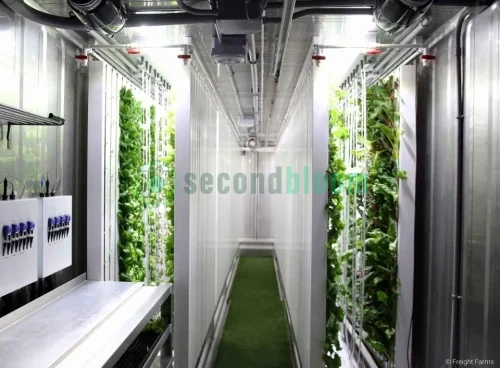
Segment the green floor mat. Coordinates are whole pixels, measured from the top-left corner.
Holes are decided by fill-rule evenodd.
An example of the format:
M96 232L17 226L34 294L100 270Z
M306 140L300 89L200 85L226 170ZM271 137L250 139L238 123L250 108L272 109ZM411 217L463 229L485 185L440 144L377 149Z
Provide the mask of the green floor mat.
M226 322L220 343L214 368L292 368L290 341L288 334L284 305L280 299L273 259L265 257L241 257L231 292L231 302Z

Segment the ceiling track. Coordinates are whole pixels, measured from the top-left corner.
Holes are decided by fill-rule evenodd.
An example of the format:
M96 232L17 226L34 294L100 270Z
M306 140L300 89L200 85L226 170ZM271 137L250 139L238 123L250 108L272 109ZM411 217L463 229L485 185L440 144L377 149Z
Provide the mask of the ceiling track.
M192 48L192 52L193 56L196 60L202 72L212 91L218 106L223 116L230 126L233 133L239 145L240 143L240 136L237 128L234 121L229 113L219 90L207 67L199 50L197 43L193 39Z
M285 115L279 124L276 138L275 145L278 145L280 138L280 134L282 130L286 128L287 123L290 118L290 116L294 113L297 106L296 101L299 97L302 91L309 72L312 66L312 58L314 47L314 42L312 42L305 57L299 74L297 78L297 82L294 89L291 97L287 106ZM267 136L266 139L267 142Z

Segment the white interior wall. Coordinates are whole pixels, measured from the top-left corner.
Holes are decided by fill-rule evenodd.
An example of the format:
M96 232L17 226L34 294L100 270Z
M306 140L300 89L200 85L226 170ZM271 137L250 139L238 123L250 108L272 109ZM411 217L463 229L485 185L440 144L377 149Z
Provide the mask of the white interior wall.
M257 161L258 172L263 174L265 179L263 193L259 191L257 195L256 202L257 229L256 236L257 239L271 239L274 237L273 230L273 195L270 194L269 190L268 181L269 175L275 171L275 152L258 152Z
M176 324L183 327L175 330L176 365L188 368L195 366L206 336L212 323L216 306L228 273L244 230L244 204L248 199L245 194L239 194L235 191L234 180L235 176L249 169L248 165L244 165L245 159L227 121L218 110L211 91L195 60L184 71L190 87L179 92L176 131L176 172L179 183L176 194L175 272L176 292L175 296Z
M281 169L282 175L282 193L274 195L273 227L275 247L280 267L293 325L301 357L309 356L310 347L310 305L311 291L309 286L311 269L310 251L311 247L311 205L312 195L310 190L312 181L310 176L304 176L304 170L310 170L312 162L312 77L309 77L297 105L296 111L292 116L275 152L275 162L276 172ZM297 193L293 192L292 181L289 177L291 173L298 173L296 177L300 178L300 186Z
M272 225L275 247L302 365L305 368L315 368L323 365L323 344L325 336L326 290L326 249L327 217L325 211L327 199L327 184L326 171L328 164L328 144L329 88L325 65L315 66L310 65L301 91L294 105L289 121L285 121L286 127L276 149L274 160L277 174L281 170L282 181L281 192L273 195L273 220Z

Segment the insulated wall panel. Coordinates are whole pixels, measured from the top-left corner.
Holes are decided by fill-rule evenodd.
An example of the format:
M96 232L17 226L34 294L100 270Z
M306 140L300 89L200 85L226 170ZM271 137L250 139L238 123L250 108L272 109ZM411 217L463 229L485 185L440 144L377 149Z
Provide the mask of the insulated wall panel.
M286 126L275 152L275 170L270 174L268 191L273 198L273 227L275 248L282 276L295 336L303 367L312 368L321 366L325 328L326 280L326 244L327 221L325 211L327 190L325 177L328 157L328 95L324 67L314 67L310 65L301 91L289 120L284 122Z
M311 187L312 179L304 174L304 170L310 170L312 163L312 86L313 78L309 75L297 105L297 110L292 116L281 138L275 154L275 169L282 181L280 189L281 193L274 194L274 211L273 222L275 247L280 267L294 329L301 357L309 356L310 344L310 324L311 312L310 307L311 291L310 287L311 269L310 251L311 247L311 211L312 195L310 191L306 193L304 185ZM294 173L299 175L299 189L295 194L295 188L290 187L293 183L291 177ZM270 193L274 192L275 188L270 187Z
M263 193L259 192L257 193L256 204L256 215L257 219L256 224L257 227L256 234L257 239L272 239L274 235L273 232L273 196L269 190L269 181L264 179ZM268 179L271 173L275 172L275 153L258 152L257 161L258 172L263 174L264 178Z
M500 108L500 50L498 46L500 39L500 13L499 2L492 6L472 20L467 30L465 49L467 53L465 63L466 67L465 84L465 126L464 219L464 240L462 290L463 302L462 306L461 341L460 356L472 359L500 361L500 298L500 230L498 226L500 215L500 132L499 128Z
M244 165L240 147L232 132L230 124L223 116L198 62L193 60L186 77L190 82L189 96L182 93L181 101L189 97L189 106L183 105L177 113L176 148L176 162L177 178L180 183L176 193L175 283L180 293L180 285L187 287L181 291L189 293L176 296L176 316L182 319L181 329L176 329L175 344L186 344L176 351L176 364L189 368L194 367L199 357L205 338L213 327L213 319L217 303L241 238L244 233L244 204L249 185L244 172L249 170L248 165ZM185 150L189 161L182 159ZM182 305L187 309L178 312Z
M452 281L452 264L455 222L456 168L456 93L454 37L447 37L435 46L430 52L437 57L435 62L427 67L419 65L417 80L417 165L415 223L418 230L415 235L415 259L413 343L412 355L414 367L444 367L445 360L449 358L450 342L450 324Z

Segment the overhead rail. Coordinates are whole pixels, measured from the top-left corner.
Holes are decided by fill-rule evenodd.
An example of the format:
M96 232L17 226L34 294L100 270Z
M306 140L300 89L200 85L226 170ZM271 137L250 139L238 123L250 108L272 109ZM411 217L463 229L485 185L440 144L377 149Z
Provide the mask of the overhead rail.
M226 65L227 72L230 79L231 84L236 101L237 105L240 114L240 118L244 116L244 112L241 103L239 93L234 75L235 75L234 71L231 65Z
M150 45L128 44L109 44L105 45L101 44L96 44L88 47L89 51L91 49L126 49L141 48L139 49L148 48L179 48L183 49L185 47L190 45L184 44L177 44L155 45Z
M355 48L366 49L381 49L385 48L398 49L398 48L403 49L414 49L412 48L418 49L423 47L422 43L398 44L386 44L377 43L373 44L367 44L361 45L352 44L354 45L347 44L343 44L321 45L315 45L316 48L323 49L351 49Z
M261 118L259 111L259 88L257 64L257 57L255 35L251 34L249 37L249 61L251 70L252 88L252 93L253 105L255 124L259 123Z

